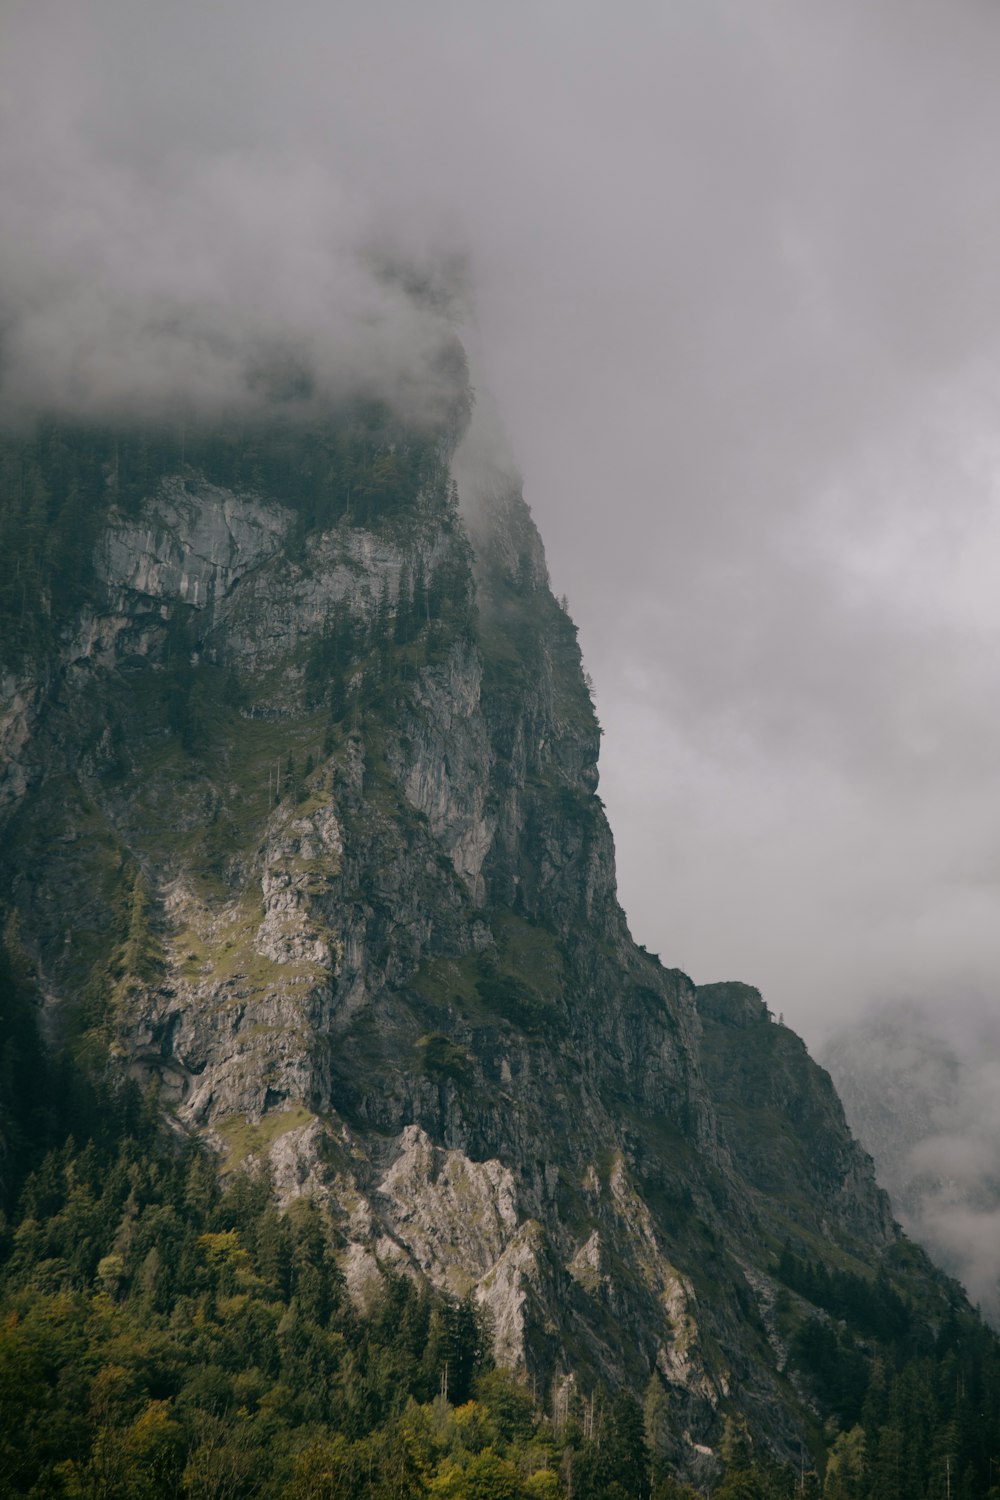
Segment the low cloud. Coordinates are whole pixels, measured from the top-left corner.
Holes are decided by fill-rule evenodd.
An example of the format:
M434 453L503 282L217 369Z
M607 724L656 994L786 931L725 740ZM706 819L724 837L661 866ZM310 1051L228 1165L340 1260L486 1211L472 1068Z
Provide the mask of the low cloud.
M936 1261L958 1278L994 1324L1000 1325L1000 1020L965 996L933 1010L907 1003L878 1009L857 1025L836 1033L821 1055L842 1097L850 1124L875 1161L879 1179L891 1194L895 1212L909 1234L925 1246Z
M122 6L72 7L40 1L11 20L0 121L0 195L4 201L5 249L0 277L0 412L11 423L43 411L84 419L241 416L275 406L306 412L357 393L387 399L411 420L439 420L465 375L457 355L452 303L461 286L461 258L456 253L421 267L419 244L400 256L344 173L311 142L235 140L226 126L228 106L240 103L206 85L202 123L157 120L156 95L163 81L150 76L158 27L142 33L146 57L128 57L131 26ZM181 4L173 16L194 50L203 36L189 8ZM118 75L133 66L131 91ZM141 82L150 83L153 99L144 102Z

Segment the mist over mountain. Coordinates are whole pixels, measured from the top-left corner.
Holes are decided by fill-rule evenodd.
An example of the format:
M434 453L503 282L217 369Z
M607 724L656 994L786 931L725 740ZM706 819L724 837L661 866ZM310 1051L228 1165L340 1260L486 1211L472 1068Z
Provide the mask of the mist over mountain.
M995 1327L1000 1316L1000 1067L1000 1036L995 1018L983 1015L975 1032L956 1027L953 1016L910 1004L887 1009L854 1028L834 1035L819 1056L832 1075L854 1134L874 1158L879 1180L890 1194L894 1211L906 1230L941 1265L958 1278Z

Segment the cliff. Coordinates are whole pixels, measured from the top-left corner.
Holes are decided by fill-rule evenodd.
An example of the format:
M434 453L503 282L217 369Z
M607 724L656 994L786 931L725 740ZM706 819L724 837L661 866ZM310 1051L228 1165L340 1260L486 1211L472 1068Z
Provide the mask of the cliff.
M918 1299L942 1296L925 1264L909 1255L827 1077L746 985L698 986L633 944L616 897L613 840L597 793L599 733L571 621L551 594L540 538L515 486L455 499L444 450L399 504L351 509L309 528L276 486L221 484L191 463L173 465L130 505L107 504L96 532L88 597L54 624L46 651L11 653L0 684L2 876L43 993L48 1043L153 1084L172 1129L204 1134L225 1172L268 1159L283 1203L308 1192L329 1206L350 1286L358 1297L387 1264L420 1273L456 1297L470 1292L492 1312L499 1358L557 1386L660 1382L670 1395L670 1450L681 1464L718 1443L724 1412L741 1412L776 1453L797 1454L821 1411L788 1360L797 1315L775 1273L783 1246L867 1280L880 1268Z

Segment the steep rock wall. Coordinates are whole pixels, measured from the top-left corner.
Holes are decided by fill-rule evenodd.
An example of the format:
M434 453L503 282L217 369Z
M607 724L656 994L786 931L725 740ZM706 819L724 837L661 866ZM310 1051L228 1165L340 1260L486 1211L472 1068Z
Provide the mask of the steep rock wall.
M616 899L613 842L596 791L599 735L572 624L550 593L541 544L521 496L508 488L465 529L451 506L430 500L367 530L347 523L299 542L292 514L273 499L221 490L192 474L167 480L133 519L113 518L97 549L106 602L66 625L58 658L42 673L4 677L0 724L6 737L4 871L44 983L50 1034L105 1049L139 1080L158 1079L162 1104L177 1129L204 1131L226 1169L267 1157L283 1199L312 1191L330 1205L357 1295L386 1262L422 1272L456 1296L470 1290L492 1309L501 1357L547 1378L661 1379L670 1390L677 1448L718 1437L721 1411L735 1394L779 1450L795 1447L803 1418L767 1317L774 1300L773 1261L784 1239L835 1247L844 1264L867 1271L895 1241L895 1226L825 1077L745 986L697 987L634 946Z

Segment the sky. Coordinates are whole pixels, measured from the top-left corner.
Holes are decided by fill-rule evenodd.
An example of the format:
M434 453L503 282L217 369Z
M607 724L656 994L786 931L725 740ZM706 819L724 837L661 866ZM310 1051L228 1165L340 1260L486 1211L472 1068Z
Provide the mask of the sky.
M882 1003L948 1007L956 1025L994 1006L1000 973L1000 753L1000 176L1000 11L991 0L732 0L514 1L290 0L280 7L255 0L0 0L0 412L13 421L44 405L82 412L254 405L268 368L308 366L323 397L360 383L420 418L447 396L447 336L458 325L482 400L495 404L545 542L555 591L569 596L604 729L601 788L617 840L621 895L638 939L700 982L742 977L813 1044ZM385 267L419 266L442 295L417 305Z

